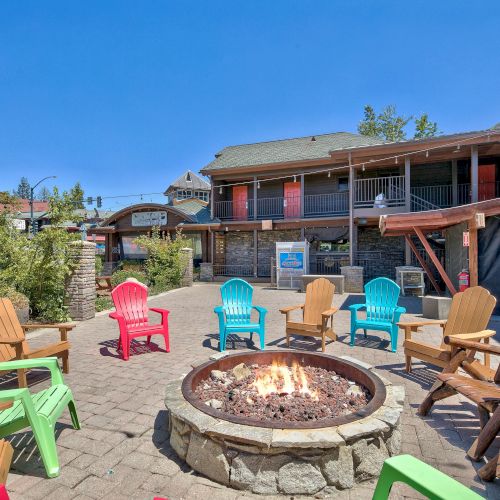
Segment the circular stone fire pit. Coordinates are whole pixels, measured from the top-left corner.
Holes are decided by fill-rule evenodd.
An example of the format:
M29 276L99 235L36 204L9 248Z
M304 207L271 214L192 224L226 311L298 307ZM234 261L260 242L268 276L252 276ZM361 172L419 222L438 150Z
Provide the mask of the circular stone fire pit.
M230 355L198 366L183 379L170 382L167 386L165 403L169 413L170 444L181 459L186 461L193 469L216 481L238 489L264 494L312 494L350 488L359 482L378 476L383 462L386 458L399 452L401 440L399 427L404 398L404 387L393 385L375 372L369 365L348 357L338 358L323 354L295 351L268 351ZM277 421L271 418L262 419L226 413L205 403L200 397L200 385L214 377L213 372L228 372L242 364L255 370L273 363L323 369L362 387L370 400L349 413L349 407L338 416L301 421ZM256 400L256 404L262 404L262 398Z

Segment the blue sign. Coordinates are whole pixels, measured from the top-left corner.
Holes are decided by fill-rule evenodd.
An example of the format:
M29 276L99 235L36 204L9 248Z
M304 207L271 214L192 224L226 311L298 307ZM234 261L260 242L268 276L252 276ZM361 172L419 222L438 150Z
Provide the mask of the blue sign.
M281 269L295 270L298 271L304 269L304 252L279 252L279 265Z

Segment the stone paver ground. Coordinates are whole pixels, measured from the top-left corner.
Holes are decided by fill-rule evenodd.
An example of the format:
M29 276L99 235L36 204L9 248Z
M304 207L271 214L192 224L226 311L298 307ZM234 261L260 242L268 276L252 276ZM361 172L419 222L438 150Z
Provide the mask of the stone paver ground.
M191 288L180 289L152 299L151 306L170 308L171 350L169 354L139 346L128 362L122 361L116 354L117 324L105 314L79 324L71 334L71 373L64 378L74 393L82 426L80 431L72 430L67 412L57 428L57 443L62 474L56 479L47 479L30 431L14 435L15 455L7 486L12 499L151 499L157 495L175 500L208 498L212 500L260 497L221 486L195 473L178 459L169 444L166 426L167 418L163 401L165 383L182 375L217 351L217 322L212 308L219 303L218 284L199 284ZM465 453L478 432L478 421L472 405L455 397L437 405L430 418L422 419L415 414L436 373L431 367L417 361L412 375L405 374L401 335L397 355L388 351L388 335L369 335L365 342L360 336L354 349L348 346L349 316L346 304L359 302L359 296L335 295L335 305L344 304L334 319L339 341L328 345L327 353L334 355L350 355L376 366L389 380L406 386L406 402L403 417L403 452L412 454L452 476L486 498L500 498L500 488L497 483L485 484L477 477L476 470L480 465L471 463ZM270 348L284 348L284 319L278 311L279 307L303 302L304 296L294 291L269 289L264 286L256 286L255 303L268 307L266 344ZM357 499L371 498L374 485L369 482L350 491L339 492L336 498ZM29 343L35 346L57 339L57 332L34 332ZM418 494L403 486L397 486L390 498L417 498ZM228 342L228 350L250 348L243 336L241 341ZM424 335L437 343L440 336L439 328L430 327ZM320 350L319 344L296 341L292 346ZM415 299L408 299L409 313L417 312ZM31 388L36 390L47 385L46 380ZM403 319L413 319L412 314L406 314Z

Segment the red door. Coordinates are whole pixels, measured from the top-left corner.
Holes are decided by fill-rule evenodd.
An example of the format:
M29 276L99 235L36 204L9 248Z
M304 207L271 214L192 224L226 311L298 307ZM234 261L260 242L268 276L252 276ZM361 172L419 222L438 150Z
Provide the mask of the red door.
M300 217L300 182L285 182L284 185L284 218L296 218Z
M248 211L247 194L247 186L233 186L233 220L247 220Z
M496 167L493 163L493 165L479 165L478 176L478 201L483 201L493 199L496 197Z

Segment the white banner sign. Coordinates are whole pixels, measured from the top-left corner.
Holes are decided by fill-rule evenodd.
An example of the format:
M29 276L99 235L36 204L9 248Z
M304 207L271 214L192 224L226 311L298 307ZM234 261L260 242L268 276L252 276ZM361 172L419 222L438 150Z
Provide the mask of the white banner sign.
M26 223L24 219L11 219L12 224L14 228L24 231L26 228Z
M132 213L132 226L137 227L141 227L150 226L148 227L157 226L162 226L167 224L167 211L156 211L154 212L142 212Z

